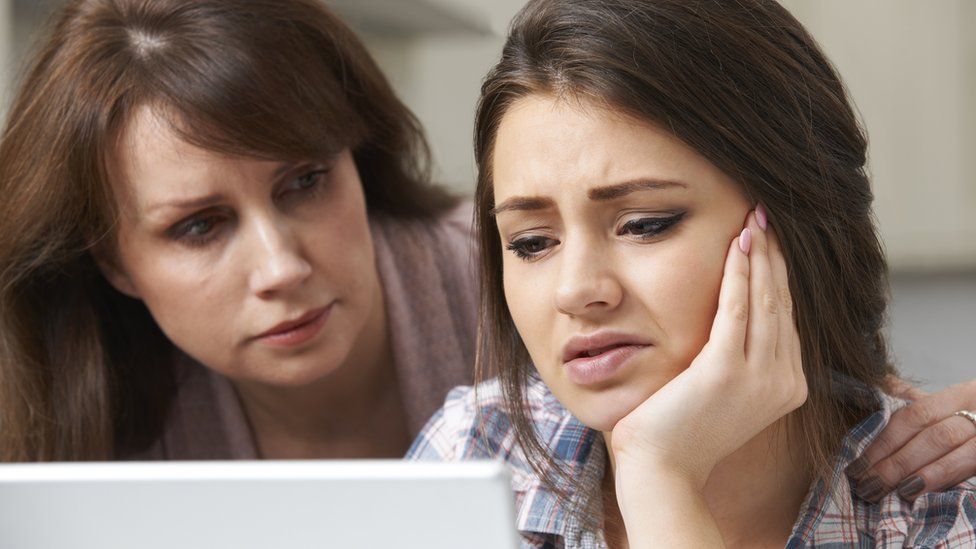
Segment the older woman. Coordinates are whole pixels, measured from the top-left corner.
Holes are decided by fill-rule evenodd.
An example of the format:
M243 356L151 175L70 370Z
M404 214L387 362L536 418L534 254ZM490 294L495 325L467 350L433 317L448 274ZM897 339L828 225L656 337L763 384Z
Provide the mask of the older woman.
M470 211L427 182L423 134L409 111L400 103L355 35L317 0L73 0L58 15L13 104L0 152L0 460L399 457L451 386L470 380L474 338L474 290L470 248Z

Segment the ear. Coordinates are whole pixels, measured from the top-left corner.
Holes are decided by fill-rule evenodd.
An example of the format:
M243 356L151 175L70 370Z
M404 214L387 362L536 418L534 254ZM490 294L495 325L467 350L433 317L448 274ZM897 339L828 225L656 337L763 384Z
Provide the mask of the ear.
M101 245L92 250L92 255L99 270L109 283L112 286L118 291L123 294L134 299L141 299L139 292L126 271L119 263L115 255L112 251L106 249Z

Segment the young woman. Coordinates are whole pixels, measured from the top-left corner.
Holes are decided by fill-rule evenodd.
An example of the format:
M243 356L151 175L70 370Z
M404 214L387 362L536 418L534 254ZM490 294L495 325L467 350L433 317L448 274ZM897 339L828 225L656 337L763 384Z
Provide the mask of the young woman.
M396 97L358 39L317 0L73 0L57 16L12 106L0 151L0 460L177 459L283 457L399 457L453 385L470 381L475 329L474 269L470 259L470 211L427 182L425 141L415 119Z
M837 76L803 27L776 3L764 1L695 3L682 0L532 0L516 19L501 60L484 82L475 131L480 173L475 206L483 269L478 368L499 372L499 379L453 392L409 452L417 459L502 458L511 465L524 547L650 547L785 546L971 547L976 541L976 482L926 488L920 475L888 495L876 477L852 481L844 471L904 403L881 391L891 370L882 329L886 304L886 264L872 221L870 186L864 170L866 144ZM966 414L944 420L962 438L955 459L973 455L975 427Z

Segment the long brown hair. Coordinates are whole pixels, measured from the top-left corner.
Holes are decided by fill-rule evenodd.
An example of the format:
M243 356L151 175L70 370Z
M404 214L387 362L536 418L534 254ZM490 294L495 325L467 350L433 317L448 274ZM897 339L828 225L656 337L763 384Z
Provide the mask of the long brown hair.
M866 140L849 103L842 82L811 36L786 10L772 0L703 1L691 0L531 0L515 18L501 58L484 82L477 114L475 151L479 169L475 214L483 268L477 371L497 371L518 438L537 472L558 492L564 480L531 429L524 405L524 388L534 369L505 304L502 280L502 250L497 226L493 217L492 154L498 125L513 102L532 94L586 99L666 129L739 182L751 199L765 205L785 250L809 390L808 402L788 419L802 445L799 456L819 474L826 473L844 434L872 410L871 388L880 386L892 371L882 333L888 296L886 264L871 214L872 192L865 172Z
M428 182L428 149L416 119L398 100L357 37L317 0L73 0L61 8L12 105L0 149L0 461L106 459L147 446L158 435L175 386L171 364L173 346L162 334L143 305L112 290L96 269L90 250L100 241L111 242L116 206L109 182L109 159L119 134L136 106L152 105L188 143L221 153L276 160L317 160L350 146L360 174L369 211L415 217L432 215L450 205L451 198Z

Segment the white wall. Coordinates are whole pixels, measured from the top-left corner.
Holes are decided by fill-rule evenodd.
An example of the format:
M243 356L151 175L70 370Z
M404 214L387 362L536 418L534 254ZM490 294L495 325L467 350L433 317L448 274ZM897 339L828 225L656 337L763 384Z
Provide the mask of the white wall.
M365 41L403 100L421 120L427 132L434 155L436 176L439 181L463 193L472 193L476 174L472 145L474 112L481 81L500 54L509 21L523 4L523 0L496 0L492 2L477 0L425 0L429 3L461 11L483 20L488 33L424 34L396 37L380 37L364 33Z
M976 20L976 3L971 0L945 0L922 2L915 0L789 0L784 3L805 24L840 71L866 124L870 141L870 163L876 195L875 208L892 265L903 270L976 269L976 36L971 29Z

